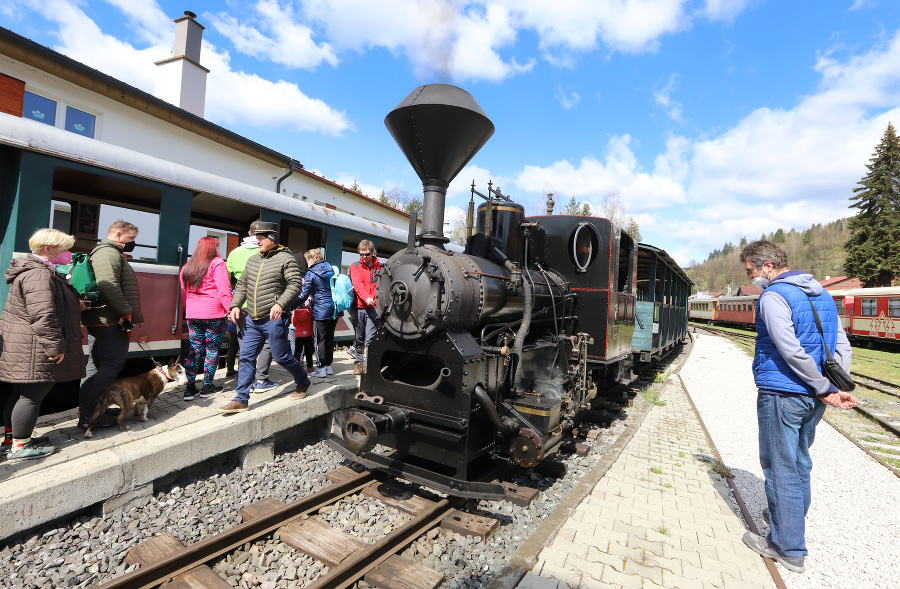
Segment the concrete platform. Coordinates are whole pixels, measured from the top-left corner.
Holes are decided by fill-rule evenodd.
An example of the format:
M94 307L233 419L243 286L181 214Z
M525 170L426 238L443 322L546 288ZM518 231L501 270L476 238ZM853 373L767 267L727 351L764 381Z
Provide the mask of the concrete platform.
M572 589L661 587L682 589L705 588L772 588L774 582L761 557L743 545L744 524L730 501L727 484L706 462L713 454L699 420L677 379L671 376L660 397L665 405L653 406L623 451L599 481L568 517L551 543L542 550L533 569L524 576L518 586L523 589Z
M136 416L125 417L130 430L123 433L117 426L94 431L94 438L85 439L83 430L77 428L77 410L41 417L36 428L37 435L47 435L59 452L41 459L0 462L0 540L88 508L106 510L153 492L153 483L216 459L223 460L228 456L245 464L258 464L272 459L275 439L322 430L327 426L323 417L335 409L343 407L347 398L358 391L358 377L353 375L354 363L345 352L335 352L334 376L314 379L307 398L298 401L288 398L295 387L289 374L273 362L270 377L281 384L275 389L251 395L250 411L228 415L219 413L216 408L232 398L237 378L225 378L225 369L217 371L216 382L225 386L224 393L209 399L182 400L184 387L176 387L163 392L151 408L146 422L140 422Z

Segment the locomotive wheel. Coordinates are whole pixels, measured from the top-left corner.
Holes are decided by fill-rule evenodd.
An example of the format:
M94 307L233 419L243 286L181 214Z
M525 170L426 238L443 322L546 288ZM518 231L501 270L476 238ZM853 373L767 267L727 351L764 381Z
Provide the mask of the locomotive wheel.
M378 434L377 429L372 419L365 414L357 411L351 411L347 413L342 432L344 441L350 449L360 455L368 452L373 449L376 444Z
M540 463L544 456L544 446L541 437L534 431L530 429L524 428L520 430L519 435L512 443L510 449L510 454L514 462L520 466L526 468L530 468L535 466Z

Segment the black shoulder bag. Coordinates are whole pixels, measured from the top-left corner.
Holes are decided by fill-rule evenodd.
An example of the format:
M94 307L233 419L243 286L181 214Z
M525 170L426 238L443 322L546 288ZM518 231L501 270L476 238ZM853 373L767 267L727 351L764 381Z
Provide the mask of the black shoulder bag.
M817 327L823 340L823 345L825 348L827 359L823 365L822 370L822 375L841 391L850 392L855 389L855 384L850 377L833 357L831 352L826 343L821 322L817 312L808 294L806 295L810 301Z

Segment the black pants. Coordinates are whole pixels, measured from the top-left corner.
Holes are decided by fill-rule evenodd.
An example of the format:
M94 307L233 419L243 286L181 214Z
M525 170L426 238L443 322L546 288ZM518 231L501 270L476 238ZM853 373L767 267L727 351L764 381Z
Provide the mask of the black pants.
M96 404L105 388L116 379L126 362L128 354L130 341L128 335L124 333L119 325L88 327L89 341L89 353L86 368L86 377L81 382L79 404L79 413L82 418L91 418Z
M5 427L12 427L14 439L27 439L31 437L39 416L41 402L53 387L53 382L45 383L11 383L12 390L5 403L3 416Z
M298 362L303 363L305 355L305 365L308 368L313 366L313 356L315 349L315 344L312 336L308 336L304 337L295 337L295 344L294 355Z
M333 361L334 343L334 336L337 320L335 319L330 319L321 321L317 320L314 321L314 333L316 341L316 352L320 367L331 366Z

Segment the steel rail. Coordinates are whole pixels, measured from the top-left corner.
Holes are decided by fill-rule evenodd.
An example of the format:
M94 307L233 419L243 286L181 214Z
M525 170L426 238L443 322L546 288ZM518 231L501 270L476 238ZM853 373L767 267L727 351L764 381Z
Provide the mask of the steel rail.
M304 589L347 589L363 578L365 574L401 550L407 545L436 525L449 514L457 502L452 502L448 499L442 499L397 530L371 546L371 547L351 556L323 577L306 586Z
M840 426L834 422L827 414L823 416L823 420L848 440L864 452L868 456L886 468L900 479L900 471L872 452L871 450L855 439Z
M147 589L158 586L177 575L190 570L238 547L273 532L286 523L315 511L328 504L348 495L355 493L379 480L371 472L364 472L343 482L337 483L275 510L265 515L233 527L225 531L188 546L155 562L140 567L131 572L116 578L96 587L96 589Z
M888 386L900 389L900 385L874 377L863 374L853 371L851 371L850 374L862 378Z
M865 416L874 421L884 429L892 433L900 439L900 429L883 420L868 410L857 405L854 409Z
M880 393L900 398L900 393L895 392L886 390L858 380L853 379L853 382L862 387L879 392ZM866 379L872 380L893 386L898 386L893 383L889 383L878 379L874 379L871 377L865 376ZM858 376L862 376L852 371L851 374L857 374Z

